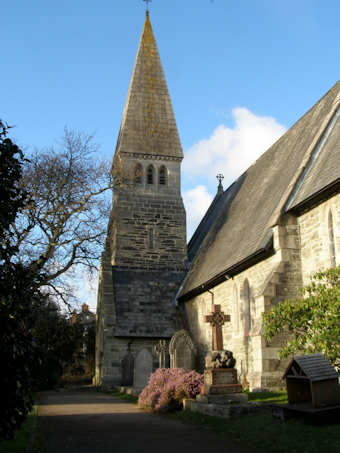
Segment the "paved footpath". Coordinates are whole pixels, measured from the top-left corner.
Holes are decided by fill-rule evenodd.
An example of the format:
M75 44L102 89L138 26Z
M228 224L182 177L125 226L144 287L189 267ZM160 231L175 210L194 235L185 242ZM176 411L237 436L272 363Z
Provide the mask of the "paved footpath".
M47 453L130 453L134 452L143 453L221 453L255 453L252 450L235 445L219 437L210 430L146 412L140 409L135 405L113 397L93 391L65 391L61 392L42 392L39 410L39 422Z

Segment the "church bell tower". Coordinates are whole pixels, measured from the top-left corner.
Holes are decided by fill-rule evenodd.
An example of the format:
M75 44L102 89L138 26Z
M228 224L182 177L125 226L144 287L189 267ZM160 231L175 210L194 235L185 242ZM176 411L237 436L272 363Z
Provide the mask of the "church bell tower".
M116 385L133 385L133 365L128 372L122 365L128 356L132 364L141 349L147 349L151 354L159 339L170 339L176 329L174 299L186 271L187 252L186 243L186 217L180 189L180 168L183 154L171 102L149 16L147 12L127 97L112 167L114 183L113 202L105 248L102 258L98 296L97 319L96 384L105 386Z

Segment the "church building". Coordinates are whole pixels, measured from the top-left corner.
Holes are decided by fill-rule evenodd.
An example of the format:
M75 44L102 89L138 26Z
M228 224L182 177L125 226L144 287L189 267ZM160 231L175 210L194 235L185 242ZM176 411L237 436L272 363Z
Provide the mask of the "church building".
M138 388L145 385L145 377L159 365L155 347L160 344L170 344L171 366L179 366L174 354L177 338L184 338L194 357L187 362L202 373L205 358L217 342L211 323L217 315L221 326L219 344L233 352L240 381L251 388L274 388L283 386L281 378L286 364L278 360L277 353L284 338L278 336L271 344L267 344L262 333L262 315L279 301L295 297L299 288L308 283L311 274L340 264L340 82L336 83L310 110L225 191L220 185L213 201L187 246L186 237L185 213L180 191L180 167L183 156L173 111L148 13L146 19L135 63L113 162L114 189L113 204L101 266L97 315L97 349L95 381L97 385L133 385Z
M225 348L234 352L241 381L252 388L270 388L283 386L281 378L286 365L277 359L277 354L283 339L279 336L268 346L262 334L262 314L280 301L296 297L299 288L309 283L310 276L314 273L340 264L340 82L339 82L227 189L217 194L189 243L188 250L190 269L178 298L179 307L185 312L189 333L199 352L198 367L202 368L206 353L211 350L212 328L204 319L211 311L212 303L220 306L222 312L230 316L230 321L223 324L223 341Z

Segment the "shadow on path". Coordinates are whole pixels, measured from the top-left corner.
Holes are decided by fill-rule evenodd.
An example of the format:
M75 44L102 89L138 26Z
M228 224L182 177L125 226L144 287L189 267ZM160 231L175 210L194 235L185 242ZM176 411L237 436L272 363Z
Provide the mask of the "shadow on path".
M39 410L39 423L47 453L133 453L188 453L192 451L196 453L252 453L253 450L230 444L226 439L219 438L216 434L204 428L190 425L146 412L134 405L105 394L93 392L74 392L45 392L41 394L41 400Z

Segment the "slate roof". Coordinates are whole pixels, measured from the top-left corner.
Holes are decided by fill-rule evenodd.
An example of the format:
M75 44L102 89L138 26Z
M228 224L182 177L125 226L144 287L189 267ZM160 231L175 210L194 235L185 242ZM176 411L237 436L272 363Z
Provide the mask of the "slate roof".
M320 192L325 188L340 181L340 109L335 112L328 129L330 130L325 132L324 137L315 149L315 154L312 158L311 164L307 166L305 171L302 176L298 188L293 194L286 209L292 209L296 208L306 200L310 199L314 195Z
M145 155L152 155L182 158L183 154L173 110L158 50L147 11L144 26L136 58L122 119L121 126L116 148L116 155L123 152Z
M195 255L200 245L204 239L210 228L215 217L219 210L221 205L220 201L223 194L223 193L217 193L210 205L206 213L199 224L189 242L188 247L188 258L190 262Z
M290 363L287 368L284 374L283 379L287 376L291 368L294 364L295 361L307 377L313 382L339 378L338 377L338 374L323 354L311 354L307 355L295 356Z
M339 82L296 123L240 177L226 190L218 201L218 209L211 209L210 218L205 218L205 224L209 224L209 231L204 233L201 245L197 244L198 236L189 246L189 254L192 258L191 267L178 299L179 301L187 299L203 290L202 285L206 285L220 276L231 274L242 266L246 266L256 259L269 254L272 249L272 227L277 223L280 216L285 210L290 197L299 181L300 187L291 203L299 203L315 191L325 184L333 184L340 176L339 166L335 164L340 161L340 134L339 121L337 120L319 154L312 164L312 155L340 105L340 82ZM192 247L196 249L192 254ZM309 168L309 173L304 169Z

